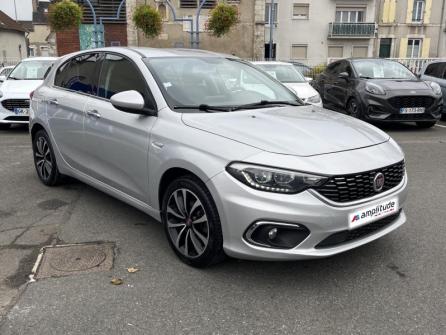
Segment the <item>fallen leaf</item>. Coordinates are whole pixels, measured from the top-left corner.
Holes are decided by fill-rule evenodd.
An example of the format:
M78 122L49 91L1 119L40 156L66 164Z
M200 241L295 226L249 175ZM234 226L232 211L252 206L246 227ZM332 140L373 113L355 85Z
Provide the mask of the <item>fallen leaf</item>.
M134 273L139 271L139 269L132 267L131 267L126 270L130 273Z
M115 285L119 285L123 284L123 280L119 278L112 278L111 280L111 284Z

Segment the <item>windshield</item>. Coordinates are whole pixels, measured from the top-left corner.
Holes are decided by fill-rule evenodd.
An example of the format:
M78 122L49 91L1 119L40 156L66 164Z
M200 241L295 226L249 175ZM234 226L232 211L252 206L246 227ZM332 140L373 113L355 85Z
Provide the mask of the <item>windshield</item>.
M213 57L171 57L167 58L156 58L144 59L155 78L169 105L172 109L179 109L180 107L205 105L209 106L232 107L258 103L263 105L267 102L292 102L297 103L297 97L285 87L251 65L238 60ZM199 109L191 109L196 113Z
M45 74L50 66L52 65L53 61L47 60L35 60L31 61L26 61L18 64L10 74L8 79L21 80L43 80Z
M369 60L354 60L353 63L355 69L359 77L374 79L416 79L415 75L406 68L406 67L399 63L394 61L384 60L371 59Z
M299 83L306 82L303 76L293 65L275 64L254 64L261 68L270 75L276 79L283 83Z

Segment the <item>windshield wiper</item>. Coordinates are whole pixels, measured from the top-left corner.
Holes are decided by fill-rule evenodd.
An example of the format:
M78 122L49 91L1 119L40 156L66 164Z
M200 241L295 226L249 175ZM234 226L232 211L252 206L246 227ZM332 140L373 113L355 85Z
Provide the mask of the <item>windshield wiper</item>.
M367 76L359 76L359 78L366 79L375 79L375 78Z
M10 76L6 79L18 80L22 80L21 79L16 77Z
M253 109L271 106L278 105L303 106L302 105L302 104L292 101L277 101L261 100L261 101L254 103L237 106L231 109L231 111L234 111L246 109Z
M193 106L175 106L172 108L176 110L178 109L197 110L198 110L210 113L217 112L227 112L231 111L231 108L230 107L226 108L224 107L212 106L205 104L199 104L201 105Z

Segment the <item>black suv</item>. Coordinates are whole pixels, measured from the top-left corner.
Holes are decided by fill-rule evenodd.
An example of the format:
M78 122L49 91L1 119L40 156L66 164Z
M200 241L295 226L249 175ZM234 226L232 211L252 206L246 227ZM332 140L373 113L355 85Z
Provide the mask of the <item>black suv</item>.
M413 120L420 127L425 128L432 127L440 119L443 102L441 88L437 83L419 80L410 70L398 62L384 59L372 59L344 59L331 63L327 68L312 84L321 96L325 107L345 112L355 117L368 121L404 122Z

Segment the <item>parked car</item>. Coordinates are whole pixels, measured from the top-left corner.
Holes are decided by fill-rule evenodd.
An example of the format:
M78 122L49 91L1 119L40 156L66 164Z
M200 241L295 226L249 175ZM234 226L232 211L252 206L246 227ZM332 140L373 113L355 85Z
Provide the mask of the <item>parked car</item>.
M0 88L0 129L8 129L11 124L27 124L29 120L29 105L30 93L34 91L37 87L43 83L44 75L57 58L51 57L35 57L22 60L10 73Z
M6 66L1 68L0 69L0 86L6 79L9 74L14 68L14 66Z
M307 65L300 62L292 61L288 62L293 65L304 77L304 78L309 82L313 80L313 68Z
M324 106L343 112L360 119L368 121L395 122L414 121L421 128L433 127L441 115L443 101L440 86L436 83L423 81L419 79L403 65L395 61L380 59L346 59L331 63L324 72L313 82L313 86L321 94Z
M446 95L446 61L444 60L442 61L436 61L426 64L422 69L420 75L420 79L426 81L435 82L440 85L442 92L444 102ZM442 114L442 118L446 120L446 105L443 104Z
M58 184L64 175L69 175L93 186L147 213L163 223L169 243L181 260L194 266L206 266L220 260L226 255L247 259L284 260L325 257L343 252L380 238L402 225L407 220L403 210L407 192L407 181L402 150L388 135L371 125L355 119L301 103L291 91L256 67L235 57L197 50L133 48L103 48L65 56L53 66L42 86L36 89L31 100L30 131L37 175L44 184L50 186Z
M295 92L300 99L307 103L321 107L322 107L322 102L321 98L319 94L307 81L304 77L292 64L283 62L271 61L267 61L263 62L252 62L257 66Z

